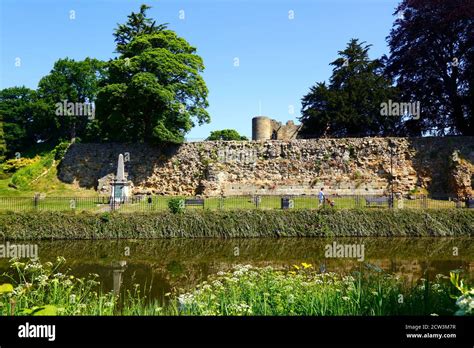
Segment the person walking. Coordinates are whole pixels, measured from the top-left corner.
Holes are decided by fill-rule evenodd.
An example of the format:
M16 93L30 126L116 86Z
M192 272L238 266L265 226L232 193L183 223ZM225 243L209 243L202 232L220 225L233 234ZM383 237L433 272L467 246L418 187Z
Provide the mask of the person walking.
M319 206L323 205L325 201L324 187L322 188L321 188L319 193L318 196L319 202Z

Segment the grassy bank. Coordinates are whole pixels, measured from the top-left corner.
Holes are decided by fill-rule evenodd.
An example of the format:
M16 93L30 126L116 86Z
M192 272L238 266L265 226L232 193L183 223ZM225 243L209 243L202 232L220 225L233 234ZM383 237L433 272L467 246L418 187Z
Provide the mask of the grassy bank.
M62 182L58 179L58 167L70 143L64 142L56 145L49 143L38 144L26 151L22 153L20 158L16 159L12 159L0 164L0 197L5 198L17 198L21 201L23 197L27 197L31 204L33 196L37 193L46 194L53 197L72 197L97 196L96 190L81 188L76 185L69 184ZM9 209L19 208L26 209L20 204L16 204L4 207L0 201L0 209L11 208Z
M12 262L11 271L0 276L0 315L234 315L423 315L468 315L474 312L473 289L460 279L458 273L451 273L450 277L442 274L431 280L423 279L413 285L401 278L365 268L348 275L316 272L311 264L290 265L286 271L237 265L231 272L221 272L191 289L185 290L176 289L165 295L165 299L148 299L136 288L119 294L102 292L99 278L93 274L86 278L76 278L59 269L64 259L58 258L58 263Z
M0 233L2 237L11 240L32 239L103 239L126 238L193 238L212 237L223 238L286 237L349 236L472 236L474 232L474 210L451 210L414 211L410 210L310 210L288 211L257 210L247 211L190 211L180 214L173 214L168 212L125 214L110 213L96 214L88 213L42 212L0 213Z

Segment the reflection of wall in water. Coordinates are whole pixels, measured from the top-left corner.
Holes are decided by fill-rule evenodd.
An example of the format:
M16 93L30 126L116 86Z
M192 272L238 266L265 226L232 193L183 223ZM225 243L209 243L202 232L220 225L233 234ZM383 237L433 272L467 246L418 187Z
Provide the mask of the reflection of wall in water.
M342 272L349 273L356 270L368 270L367 265L372 265L377 267L389 274L397 275L403 277L409 282L414 282L421 278L431 277L430 279L440 273L449 277L449 270L457 269L461 268L467 271L467 276L471 278L474 276L474 262L450 260L407 260L379 259L377 260L367 259L362 263L352 259L323 259L316 263L318 270L319 264L325 263L326 272Z

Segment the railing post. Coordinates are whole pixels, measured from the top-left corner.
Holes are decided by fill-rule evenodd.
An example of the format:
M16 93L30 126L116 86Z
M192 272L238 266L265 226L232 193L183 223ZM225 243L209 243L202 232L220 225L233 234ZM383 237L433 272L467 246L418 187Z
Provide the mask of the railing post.
M400 194L397 201L397 208L399 209L403 209L404 207L404 201L403 194Z
M426 209L427 207L427 197L426 195L422 195L421 198L421 207L422 209Z
M261 197L259 195L255 195L257 196L254 196L255 205L257 209L259 208L261 201Z
M34 196L34 208L37 209L38 207L39 199L39 195L37 192Z
M360 208L361 206L361 199L360 195L356 195L355 198L355 204L356 208Z
M219 198L218 206L219 210L223 210L224 203L224 199L222 195Z

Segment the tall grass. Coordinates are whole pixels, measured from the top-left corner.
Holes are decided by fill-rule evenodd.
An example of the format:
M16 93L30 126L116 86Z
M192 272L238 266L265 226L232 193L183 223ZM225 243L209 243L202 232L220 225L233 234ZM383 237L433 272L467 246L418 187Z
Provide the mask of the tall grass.
M15 260L11 263L11 271L2 275L1 278L10 281L0 286L0 315L113 315L116 304L116 299L113 293L101 293L100 284L97 280L98 275L90 274L87 279L74 277L60 271L65 260L59 256L55 263L47 262L43 264L38 262L30 262L26 263Z
M366 315L370 316L391 315L453 315L458 308L457 314L472 314L474 291L457 277L451 276L454 287L449 284L449 277L440 275L433 281L423 280L410 286L401 278L385 274L376 269L365 268L350 275L316 272L311 264L304 263L283 271L270 268L254 268L250 266L237 266L230 272L221 272L189 290L176 290L168 294L165 301L149 299L141 293L138 286L123 293L121 298L112 292L102 292L97 276L91 274L87 279L78 278L59 271L65 259L59 258L55 264L34 262L24 263L13 260L10 272L1 276L2 280L8 279L10 283L0 284L0 315L211 315L269 315L273 316L288 315L347 315L351 316Z
M343 275L332 273L318 273L313 270L311 264L304 264L294 266L294 271L279 271L271 268L255 269L250 266L239 266L229 273L223 273L202 284L195 290L180 294L168 307L169 313L183 315L265 315L278 316L283 315L330 316L337 315L364 316L397 315L415 314L422 315L454 313L454 302L449 296L449 285L439 276L436 283L428 287L429 281L423 280L412 288L401 279L375 271L366 270L350 275Z
M232 238L350 236L472 236L474 232L474 210L440 210L427 212L410 210L394 211L356 210L324 211L299 210L291 211L268 210L228 211L214 211L197 209L179 214L163 212L136 213L132 214L108 213L105 219L103 214L66 212L44 212L0 213L0 234L9 240L30 239L101 239L130 238Z

